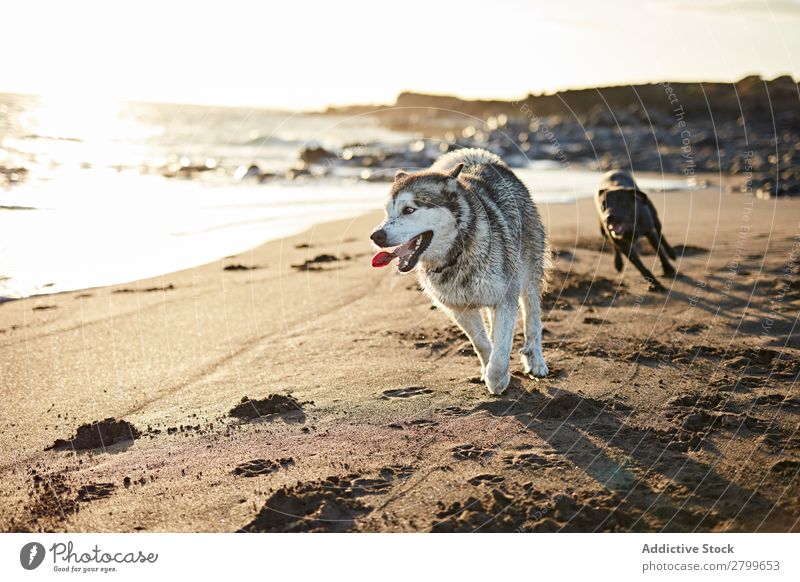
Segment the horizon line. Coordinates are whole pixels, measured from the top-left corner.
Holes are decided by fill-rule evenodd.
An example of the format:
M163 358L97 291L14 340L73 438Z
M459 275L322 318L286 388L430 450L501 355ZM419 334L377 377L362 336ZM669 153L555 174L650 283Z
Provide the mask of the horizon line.
M748 78L757 78L766 83L785 77L791 78L795 83L800 84L790 72L779 74L769 79L765 78L763 74L754 72L743 76L733 81L713 79L697 80L644 80L626 83L613 83L606 85L580 86L572 86L551 91L544 91L537 93L530 91L521 96L510 97L506 96L466 96L455 93L445 93L412 89L404 89L397 92L392 103L386 102L363 102L329 103L316 108L295 108L283 105L270 105L244 102L240 103L212 101L173 99L162 99L108 96L108 100L121 103L202 107L222 107L232 109L257 109L276 112L291 113L325 113L330 110L358 107L372 107L381 108L392 107L402 94L413 94L425 96L456 99L469 102L510 102L522 100L532 97L545 97L575 91L598 90L668 83L673 84L729 84L734 85ZM0 95L10 95L48 99L57 99L60 94L54 91L44 92L10 90L0 87ZM76 93L62 92L64 96L75 97Z

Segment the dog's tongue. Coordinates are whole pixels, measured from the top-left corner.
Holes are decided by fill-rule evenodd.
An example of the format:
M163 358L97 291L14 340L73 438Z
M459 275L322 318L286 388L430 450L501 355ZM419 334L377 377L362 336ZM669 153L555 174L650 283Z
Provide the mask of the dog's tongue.
M396 255L390 252L382 251L374 256L372 260L372 266L377 268L378 267L384 267L388 265L396 256Z
M378 253L372 258L372 267L382 267L386 266L395 258L407 256L414 253L412 248L417 237L397 247L391 251L382 251Z

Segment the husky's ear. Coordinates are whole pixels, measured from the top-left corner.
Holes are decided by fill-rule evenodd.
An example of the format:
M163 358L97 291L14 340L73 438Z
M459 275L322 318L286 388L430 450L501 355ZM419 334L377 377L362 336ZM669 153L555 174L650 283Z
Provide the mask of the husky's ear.
M402 179L408 176L408 173L402 170L398 170L394 176L394 180L397 181Z
M464 167L464 163L460 163L454 167L451 171L447 172L448 177L452 179L457 179Z

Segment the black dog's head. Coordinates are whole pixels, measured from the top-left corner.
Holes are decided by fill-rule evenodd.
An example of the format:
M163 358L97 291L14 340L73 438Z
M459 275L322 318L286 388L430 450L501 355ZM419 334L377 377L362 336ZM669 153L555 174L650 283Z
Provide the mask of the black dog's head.
M630 240L634 237L637 212L636 207L637 203L635 190L616 190L603 193L603 220L609 233L613 238L623 240Z

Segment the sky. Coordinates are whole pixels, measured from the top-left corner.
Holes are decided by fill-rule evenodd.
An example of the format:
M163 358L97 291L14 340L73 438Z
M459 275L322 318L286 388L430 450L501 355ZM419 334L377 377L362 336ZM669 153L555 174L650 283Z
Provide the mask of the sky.
M317 109L333 104L392 103L399 92L407 90L475 98L512 98L564 89L672 80L733 81L751 73L770 78L786 73L800 79L800 0L527 0L460 1L406 0L383 3L354 0L309 2L284 0L279 2L230 0L203 1L151 0L76 1L4 0L0 36L0 92L36 93L53 97L139 100L270 107L286 109Z

